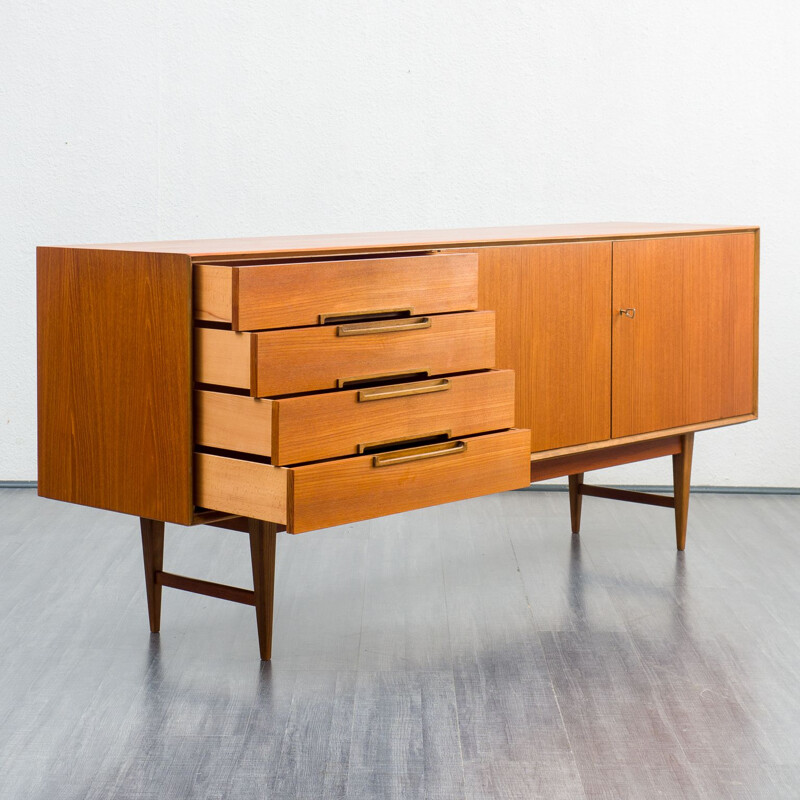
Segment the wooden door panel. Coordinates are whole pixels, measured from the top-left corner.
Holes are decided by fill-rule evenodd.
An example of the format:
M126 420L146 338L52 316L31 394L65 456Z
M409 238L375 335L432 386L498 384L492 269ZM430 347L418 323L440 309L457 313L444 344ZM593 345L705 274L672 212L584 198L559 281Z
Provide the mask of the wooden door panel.
M532 452L602 440L610 437L610 391L611 359L610 336L611 264L612 246L610 242L490 247L479 250L479 308L496 311L497 367L516 370L516 426L531 429Z
M612 435L619 437L752 413L755 407L754 377L755 295L755 234L739 233L615 242L613 246ZM634 319L618 313L624 308L636 308Z

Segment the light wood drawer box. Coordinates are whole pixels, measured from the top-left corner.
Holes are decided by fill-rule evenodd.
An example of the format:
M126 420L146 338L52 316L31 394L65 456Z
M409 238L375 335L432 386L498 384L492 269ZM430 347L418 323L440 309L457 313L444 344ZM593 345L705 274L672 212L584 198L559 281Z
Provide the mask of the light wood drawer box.
M435 378L415 382L269 400L212 391L195 392L196 444L270 457L272 465L290 464L358 454L368 445L421 438L446 432L450 438L514 427L514 374L511 369Z
M253 396L260 397L340 388L348 382L385 375L426 376L491 368L495 367L495 315L491 310L399 319L245 333L201 327L195 329L195 379L198 383L246 389Z
M476 254L429 254L416 256L371 258L317 262L250 265L196 264L193 269L195 318L199 320L230 322L234 330L255 330L320 324L320 315L362 315L404 309L414 315L478 309L478 260Z
M530 431L512 430L449 441L444 444L322 462L287 468L251 461L201 453L195 453L195 503L204 508L285 524L289 533L298 533L526 486L530 483Z

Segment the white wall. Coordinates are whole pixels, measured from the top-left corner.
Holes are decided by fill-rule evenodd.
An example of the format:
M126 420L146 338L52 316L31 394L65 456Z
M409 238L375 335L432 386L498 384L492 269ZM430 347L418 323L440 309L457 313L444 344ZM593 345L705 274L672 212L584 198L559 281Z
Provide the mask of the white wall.
M565 3L560 0L497 2L229 0L19 2L3 2L0 56L0 304L0 479L32 479L36 476L34 247L38 244L608 220L679 221L762 225L760 422L703 434L696 445L695 484L799 486L800 482L800 353L800 269L800 6L793 0L764 3L694 0ZM666 483L669 478L668 460L614 470L606 481Z

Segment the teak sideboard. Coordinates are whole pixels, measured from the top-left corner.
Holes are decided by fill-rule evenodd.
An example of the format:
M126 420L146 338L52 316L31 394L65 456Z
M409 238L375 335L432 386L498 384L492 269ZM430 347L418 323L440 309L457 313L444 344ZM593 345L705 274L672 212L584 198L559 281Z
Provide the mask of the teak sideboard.
M158 631L163 585L254 605L262 659L270 659L276 534L303 532L524 486L534 481L568 475L572 532L579 532L582 498L586 495L674 507L678 550L685 546L694 432L757 418L758 228L628 223L594 224L46 247L37 250L39 495L140 516L151 631ZM163 569L164 523L207 524L249 532L255 586L252 591L178 575ZM584 484L589 470L668 455L673 459L674 497Z

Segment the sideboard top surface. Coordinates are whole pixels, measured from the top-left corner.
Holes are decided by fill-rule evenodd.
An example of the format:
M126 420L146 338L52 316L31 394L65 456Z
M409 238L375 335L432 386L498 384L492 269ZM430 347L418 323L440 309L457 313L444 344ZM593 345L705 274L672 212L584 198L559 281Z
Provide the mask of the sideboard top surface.
M180 254L195 258L250 254L309 256L348 252L354 253L472 246L631 238L751 231L758 230L757 226L734 226L621 222L588 223L409 231L326 234L147 242L69 245L73 248Z

